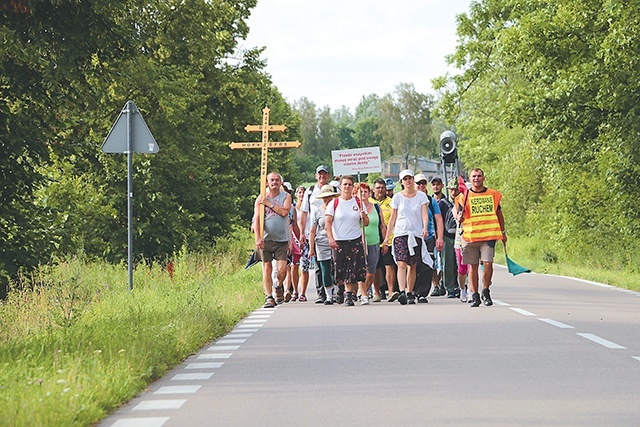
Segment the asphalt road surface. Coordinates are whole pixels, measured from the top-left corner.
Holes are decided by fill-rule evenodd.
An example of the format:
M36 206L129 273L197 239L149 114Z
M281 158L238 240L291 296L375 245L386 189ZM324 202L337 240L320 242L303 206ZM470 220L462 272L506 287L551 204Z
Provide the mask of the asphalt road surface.
M240 323L228 335L203 348L101 423L108 427L211 426L629 426L640 427L640 294L596 283L547 275L525 274L513 277L501 266L496 266L492 291L495 306L472 308L456 299L430 298L428 304L404 305L384 301L367 306L315 305L313 288L306 303L291 302L273 309L258 309Z

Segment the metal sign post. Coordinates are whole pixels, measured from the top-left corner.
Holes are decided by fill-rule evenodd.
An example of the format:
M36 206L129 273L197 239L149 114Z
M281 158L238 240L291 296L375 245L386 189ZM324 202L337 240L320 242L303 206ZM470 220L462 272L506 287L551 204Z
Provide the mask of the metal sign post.
M133 198L133 182L132 178L133 170L133 153L141 153L154 154L159 151L159 147L153 136L149 130L139 110L133 101L128 101L123 108L102 145L101 150L106 153L127 153L127 185L128 249L128 280L129 290L133 290L133 232L132 228L133 210L132 204Z
M263 110L263 116L262 125L247 125L244 129L248 132L262 132L262 142L233 142L229 145L231 149L241 149L260 148L262 151L261 156L260 179L260 195L263 196L266 194L266 180L268 161L268 148L297 148L302 144L298 141L276 142L269 142L269 132L282 132L286 130L286 126L282 125L269 125L269 115L270 109L266 106ZM260 237L264 236L264 205L260 205L258 222Z

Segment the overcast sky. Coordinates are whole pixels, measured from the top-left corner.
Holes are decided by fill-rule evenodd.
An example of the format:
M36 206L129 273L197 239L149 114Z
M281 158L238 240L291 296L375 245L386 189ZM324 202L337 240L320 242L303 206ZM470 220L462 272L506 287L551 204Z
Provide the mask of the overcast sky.
M249 20L250 34L243 47L267 46L262 58L267 58L266 71L271 75L274 83L290 103L306 96L319 107L327 105L333 110L345 104L353 112L363 96L374 93L382 96L393 91L398 83L413 83L418 92L432 93L431 79L452 71L446 64L445 56L454 52L456 44L455 19L457 14L468 12L471 0L259 0Z

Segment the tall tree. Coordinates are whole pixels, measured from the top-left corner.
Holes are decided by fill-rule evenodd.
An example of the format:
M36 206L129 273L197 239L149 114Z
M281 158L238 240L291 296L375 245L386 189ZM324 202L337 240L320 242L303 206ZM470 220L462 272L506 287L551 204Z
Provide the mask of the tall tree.
M384 156L401 155L407 163L410 158L416 160L421 156L434 155L436 145L433 137L431 111L433 107L433 100L431 95L418 93L412 84L403 83L397 86L393 95L389 94L383 97L377 105L380 110L379 131L382 138L381 145L381 150Z

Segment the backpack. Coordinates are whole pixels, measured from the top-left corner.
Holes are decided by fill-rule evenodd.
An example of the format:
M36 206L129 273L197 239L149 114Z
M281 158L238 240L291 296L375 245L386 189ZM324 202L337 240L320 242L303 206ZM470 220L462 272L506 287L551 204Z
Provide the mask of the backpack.
M457 222L453 212L453 205L447 198L443 198L445 204L447 205L448 209L444 219L444 228L446 233L451 234L455 234L457 229Z

